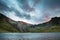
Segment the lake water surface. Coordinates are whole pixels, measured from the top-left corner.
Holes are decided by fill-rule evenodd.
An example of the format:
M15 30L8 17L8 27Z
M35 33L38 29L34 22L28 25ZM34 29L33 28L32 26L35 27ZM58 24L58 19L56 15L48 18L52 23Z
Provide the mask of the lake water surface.
M0 33L0 40L60 40L60 33Z

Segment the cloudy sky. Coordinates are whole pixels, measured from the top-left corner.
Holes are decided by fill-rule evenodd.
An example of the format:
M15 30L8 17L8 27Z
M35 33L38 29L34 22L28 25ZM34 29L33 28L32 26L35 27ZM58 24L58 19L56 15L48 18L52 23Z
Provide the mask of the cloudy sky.
M60 17L60 0L0 0L0 13L1 13L13 20L18 21L22 21L32 24L37 24L46 22L50 20L51 20L52 17Z

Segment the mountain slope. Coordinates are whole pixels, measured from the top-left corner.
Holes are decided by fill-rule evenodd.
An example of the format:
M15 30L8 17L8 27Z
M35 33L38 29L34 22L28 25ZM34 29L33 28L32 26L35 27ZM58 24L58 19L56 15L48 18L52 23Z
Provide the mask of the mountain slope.
M54 25L60 26L60 17L56 17L52 18L50 21L40 24L34 26L44 26L42 27L46 26L44 27L50 27Z
M11 19L0 13L0 32L60 32L60 17L55 17L50 20L51 21L41 24L35 25L29 24L25 22L21 21L15 21Z
M48 22L42 24L34 25L32 29L31 28L31 32L33 28L33 32L60 32L60 17L55 17L53 18Z
M0 32L28 32L28 30L31 25L31 24L26 23L21 21L15 21L11 19L0 13Z
M0 13L0 32L19 32L19 30L18 30L9 23L8 20L9 18L5 16ZM10 20L11 20L11 19L10 18Z

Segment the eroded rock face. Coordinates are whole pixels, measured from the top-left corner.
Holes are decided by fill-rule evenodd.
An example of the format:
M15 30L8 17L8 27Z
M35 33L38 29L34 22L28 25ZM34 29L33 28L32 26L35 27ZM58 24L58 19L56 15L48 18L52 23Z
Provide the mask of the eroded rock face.
M8 22L15 27L20 31L23 32L27 32L29 27L33 24L29 24L27 23L22 21L18 21L18 22L8 19Z
M19 28L21 32L27 32L29 27L32 25L27 23L20 21L17 22L17 27Z

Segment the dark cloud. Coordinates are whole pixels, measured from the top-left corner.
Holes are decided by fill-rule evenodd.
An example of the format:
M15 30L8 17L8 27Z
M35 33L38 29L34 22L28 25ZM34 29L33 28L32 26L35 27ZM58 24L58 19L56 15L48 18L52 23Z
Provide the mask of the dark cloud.
M58 7L59 6L60 8L60 0L45 0L44 3L45 6L48 7Z
M57 16L60 17L60 0L6 0L8 1L4 0L0 0L0 12L3 12L3 14L12 19L16 21L24 21L32 24L36 24L43 23L49 20L53 17Z

